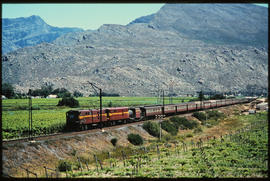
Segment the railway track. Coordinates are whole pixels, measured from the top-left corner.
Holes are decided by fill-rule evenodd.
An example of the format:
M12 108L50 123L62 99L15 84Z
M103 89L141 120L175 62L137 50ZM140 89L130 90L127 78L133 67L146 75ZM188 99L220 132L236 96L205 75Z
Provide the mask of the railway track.
M40 141L53 139L57 139L75 136L78 135L92 134L95 133L99 132L103 132L119 128L127 126L143 124L146 121L136 121L138 122L133 122L125 124L118 124L113 126L107 127L105 127L101 129L99 128L81 131L71 132L63 132L47 135L38 136L29 138L30 137L17 139L9 140L4 140L2 141L2 145L11 145L19 143L30 142ZM193 114L191 113L187 113L178 115L179 116L189 116ZM170 117L172 116L167 116L167 118ZM152 120L154 120L153 118Z
M99 128L81 131L71 132L63 132L47 135L38 136L29 138L29 137L19 139L9 140L2 140L2 145L12 145L18 143L31 142L47 140L53 139L57 139L74 136L79 135L91 134L96 133L102 131L102 132L111 130L127 126L143 124L146 121L136 121L138 122L133 122L125 124L118 124L113 126L107 127L105 127L101 129ZM185 113L181 114L178 114L178 116L190 116L192 115L194 111ZM223 107L219 107L217 108L210 108L213 110L222 108ZM168 116L165 118L168 118L175 115L170 115L172 116ZM149 119L151 120L155 120L155 119ZM232 106L234 105L229 105ZM244 104L246 104L245 102Z

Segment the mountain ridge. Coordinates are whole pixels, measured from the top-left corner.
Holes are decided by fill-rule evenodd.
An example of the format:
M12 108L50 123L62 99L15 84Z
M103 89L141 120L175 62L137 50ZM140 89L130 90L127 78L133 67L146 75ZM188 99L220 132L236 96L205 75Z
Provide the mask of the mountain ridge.
M84 31L79 28L62 28L54 27L49 25L40 17L36 15L33 15L29 17L11 18L3 18L2 21L2 54L10 52L26 46L34 46L43 42L52 42L58 37L66 33L77 31Z
M59 37L50 43L43 43L33 47L26 47L2 56L3 71L2 72L3 82L13 83L20 92L27 92L29 88L35 89L44 84L53 84L55 88L65 87L72 92L76 90L88 95L93 93L87 82L94 82L106 92L117 93L123 96L154 96L159 89L169 90L173 82L173 89L177 95L184 93L195 93L202 89L207 91L230 92L245 91L247 87L254 85L265 92L268 88L266 84L268 73L268 55L267 48L263 46L236 42L231 44L208 42L197 37L191 38L191 34L179 31L179 15L179 11L164 7L171 12L164 17L164 8L152 16L154 18L125 25L118 25L108 24L102 25L98 30L69 33ZM190 29L194 26L197 28L206 25L197 23L191 22ZM229 8L220 5L215 7L221 12ZM183 19L181 23L188 25L187 19ZM200 10L195 10L191 7L189 14ZM208 22L212 25L218 22L215 18L212 23ZM178 21L172 27L170 22ZM236 14L241 12L233 10ZM165 27L166 23L171 27Z

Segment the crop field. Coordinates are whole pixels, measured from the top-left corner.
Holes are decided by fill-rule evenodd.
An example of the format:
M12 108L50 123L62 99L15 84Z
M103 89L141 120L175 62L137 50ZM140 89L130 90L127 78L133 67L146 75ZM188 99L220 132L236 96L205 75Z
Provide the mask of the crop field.
M150 142L142 146L122 147L117 148L111 154L103 153L94 156L97 159L92 159L78 155L73 159L78 161L69 162L71 165L69 171L64 171L60 172L60 177L107 177L105 178L122 177L128 178L137 177L160 178L251 178L266 178L268 171L268 128L267 113L259 113L258 115L238 116L238 121L243 121L242 125L237 127L235 131L217 138L213 137L209 139L201 141L195 139L191 140L183 139L179 140L178 137L165 142Z
M99 97L81 97L76 99L79 101L80 107L78 108L71 108L63 106L57 106L58 102L61 98L51 99L42 98L38 99L32 99L32 117L33 123L32 127L33 135L41 135L59 132L65 128L66 119L65 114L68 111L72 109L99 109ZM9 139L23 137L28 137L29 121L29 99L8 99L6 100L2 100L2 139ZM103 97L103 107L132 106L147 105L156 104L162 104L162 100L158 100L156 97ZM177 103L186 102L191 100L194 98L184 97L176 97L178 98L173 98L172 102ZM165 100L165 104L170 103L169 99L167 97Z

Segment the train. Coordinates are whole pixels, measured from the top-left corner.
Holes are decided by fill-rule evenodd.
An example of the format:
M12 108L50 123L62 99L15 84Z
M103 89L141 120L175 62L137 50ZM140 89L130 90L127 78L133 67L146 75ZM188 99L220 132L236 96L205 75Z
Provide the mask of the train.
M132 107L123 107L103 108L101 112L99 109L75 110L71 110L66 113L66 126L68 130L86 130L94 128L101 128L111 126L118 124L123 124L132 122L145 120L152 119L159 115L168 116L197 111L208 109L216 108L230 105L246 103L253 101L253 98L243 98L239 99L234 98L230 99L210 100L203 101L199 101L182 103L174 104L156 105L152 105Z

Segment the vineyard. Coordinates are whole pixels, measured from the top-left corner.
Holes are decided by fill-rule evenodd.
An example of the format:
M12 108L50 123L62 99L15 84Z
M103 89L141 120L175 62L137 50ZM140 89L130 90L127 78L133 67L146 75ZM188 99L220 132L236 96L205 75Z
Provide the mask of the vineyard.
M161 178L184 178L188 177L207 178L229 178L234 177L248 178L250 177L263 178L267 177L268 169L268 129L267 112L254 115L243 116L237 116L237 121L242 123L229 133L217 136L210 135L203 137L197 137L202 135L198 134L190 139L181 139L177 136L170 140L161 142L157 141L152 141L142 146L123 147L119 146L112 152L104 152L94 155L84 155L78 154L79 150L73 150L73 159L69 160L59 160L58 164L55 169L51 169L44 167L44 173L41 177L65 177L69 178L76 177L107 177L111 178L116 177L138 177ZM36 175L28 170L26 175L34 176Z
M66 121L66 112L75 108L71 108L63 106L56 106L60 98L52 99L40 98L42 99L32 99L32 116L33 122L32 133L34 136L54 133L63 131L65 127ZM29 121L29 106L28 99L10 99L6 100L2 100L2 139L8 139L24 137L28 137ZM153 97L103 97L103 107L131 106L155 104L158 104L157 98ZM99 97L81 97L76 99L79 101L80 107L75 109L88 109L99 108ZM186 102L191 100L193 98L174 98L173 103L185 101ZM169 103L169 99L165 99L165 103Z

